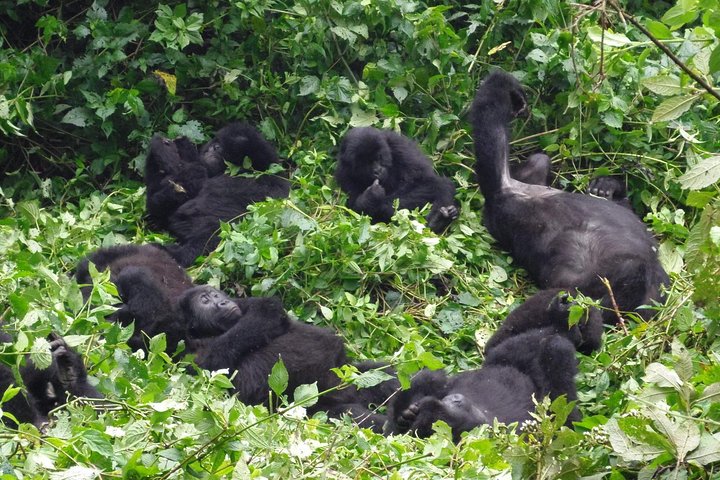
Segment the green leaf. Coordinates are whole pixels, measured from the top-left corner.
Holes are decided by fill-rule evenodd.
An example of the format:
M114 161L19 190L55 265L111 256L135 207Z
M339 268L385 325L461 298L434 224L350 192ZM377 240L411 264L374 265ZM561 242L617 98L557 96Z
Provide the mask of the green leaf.
M394 377L379 369L372 369L367 371L363 372L358 375L354 376L353 380L353 384L360 388L368 388L373 387L383 382L390 380Z
M682 26L695 20L698 16L697 10L693 9L687 10L681 5L679 4L669 9L662 17L661 21L670 26L672 30L675 30Z
M689 110L692 105L698 97L695 95L687 95L681 96L672 97L662 102L653 113L651 121L653 123L673 120L679 117L684 113Z
M289 376L287 370L281 357L280 357L274 365L268 378L268 383L273 392L279 397L287 388L289 380Z
M318 400L318 394L317 381L311 384L301 385L296 388L293 394L293 402L306 408L312 406L316 404Z
M713 49L713 50L710 56L709 61L709 69L711 74L716 74L714 73L720 72L720 44Z
M659 75L656 76L645 78L641 80L641 84L646 88L656 94L666 96L682 94L682 89L679 77L668 75Z
M708 386L704 389L702 394L697 398L696 402L702 402L706 401L715 402L720 402L720 382L716 382Z
M300 96L304 96L312 94L318 91L320 87L320 80L317 76L311 75L303 77L300 83L300 90L298 94Z
M671 30L667 26L660 22L653 20L647 20L646 27L651 34L657 38L663 40L672 39L673 37Z
M685 457L687 462L699 465L708 465L712 463L720 461L720 434L711 434L703 431L698 447Z
M605 30L604 33L602 28L598 26L592 26L587 29L588 37L596 43L600 44L601 42L606 47L622 47L631 43L630 39L622 33L615 33L609 30Z
M41 370L47 369L52 364L52 356L50 350L50 343L43 337L38 337L33 343L30 353L30 358L37 368Z
M81 107L76 107L66 113L61 120L62 123L66 123L75 125L79 127L84 127L88 125L88 121L92 114L88 109Z
M647 367L646 372L643 378L644 382L654 383L663 387L670 387L679 392L681 391L683 385L682 381L676 372L659 363L652 363Z
M700 162L692 167L684 174L679 179L681 185L684 189L697 190L710 186L720 179L720 155L704 159Z

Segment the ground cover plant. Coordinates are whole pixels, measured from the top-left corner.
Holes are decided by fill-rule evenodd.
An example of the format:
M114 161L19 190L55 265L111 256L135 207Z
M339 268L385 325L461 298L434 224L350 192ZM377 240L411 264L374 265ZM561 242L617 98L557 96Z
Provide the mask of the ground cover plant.
M0 426L0 478L475 478L708 479L720 477L720 152L717 84L720 79L720 2L716 0L563 2L558 0L476 2L323 0L218 2L0 1L0 217L0 322L15 340L0 346L0 361L17 372L27 354L38 367L51 363L47 334L58 331L84 357L92 380L107 398L100 412L79 399L58 410L45 432L25 423L18 429ZM594 174L618 174L628 185L632 205L659 240L659 256L672 281L667 301L651 323L628 317L625 327L608 330L600 352L579 358L578 405L585 418L572 429L562 426L571 408L561 400L539 403L535 422L520 433L498 424L475 429L454 445L449 427L437 423L435 436L422 440L409 436L383 437L345 422L305 417L303 405L288 405L284 369L279 363L270 380L278 408L247 407L231 396L230 372L187 373L189 359L171 360L162 336L152 338L147 355L126 346L133 330L106 321L118 294L105 273L97 275L91 303L85 304L71 273L77 262L95 248L122 243L170 242L169 236L152 232L145 223L144 161L152 134L184 135L201 144L229 121L250 121L276 146L292 181L291 196L254 205L243 221L221 225L219 248L190 268L191 277L237 295L277 295L297 319L333 329L345 339L352 359L387 359L396 366L403 382L424 366L456 372L481 366L485 341L512 309L537 290L482 226L482 199L472 172L473 156L467 110L480 81L495 66L512 73L527 86L532 113L514 126L513 159L542 149L551 156L558 188L583 191ZM338 143L349 127L391 128L416 140L440 173L456 182L461 215L441 237L422 226L429 210L399 212L391 223L372 225L369 218L351 212L333 179ZM376 378L344 369L337 373L347 382L372 383ZM309 385L294 396L310 406L318 393ZM20 392L13 387L0 394L3 403Z

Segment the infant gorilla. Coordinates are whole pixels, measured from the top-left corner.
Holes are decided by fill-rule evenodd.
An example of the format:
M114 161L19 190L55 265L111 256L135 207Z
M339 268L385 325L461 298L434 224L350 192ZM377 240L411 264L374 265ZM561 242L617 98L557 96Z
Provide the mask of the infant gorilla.
M146 206L150 222L169 231L178 241L178 245L171 245L166 248L183 267L191 265L199 255L206 254L216 248L219 242L216 234L221 221L228 221L246 213L248 205L269 198L288 197L290 184L286 178L268 174L252 178L240 176L234 177L222 174L225 160L242 166L245 156L250 157L253 168L265 170L278 159L275 150L254 128L242 123L234 123L220 130L214 139L204 146L199 154L193 144L185 137L170 140L157 135L152 139L146 165L145 181L147 186Z
M83 363L81 357L66 344L63 338L56 334L51 334L49 338L52 357L52 364L47 369L39 369L28 359L25 366L21 367L20 372L27 394L26 398L21 392L1 406L3 410L11 414L21 423L32 423L39 428L47 422L50 411L65 404L69 395L76 397L103 398L101 394L87 381L87 373ZM11 369L4 364L0 364L0 397L15 380ZM12 337L5 332L0 332L0 343L12 342ZM2 420L6 425L15 426L15 422L4 416Z
M166 333L167 353L173 353L181 340L185 340L185 324L178 306L178 299L182 292L194 286L193 282L181 266L161 247L152 245L120 245L96 250L80 262L76 271L76 278L83 294L84 300L88 302L92 289L92 280L89 273L88 263L92 262L98 271L111 270L110 279L117 287L122 302L117 311L108 318L125 326L135 322L135 331L127 343L134 349L146 349L146 337L150 338L161 333Z
M277 360L281 358L289 374L288 392L293 392L299 385L317 382L318 391L322 392L339 385L339 379L330 369L348 363L342 339L325 329L291 320L277 298L256 298L234 299L209 286L200 286L186 291L179 301L187 322L189 350L196 354L195 361L198 366L210 370L227 369L238 372L233 381L238 397L245 403L256 404L267 402L270 394L268 376ZM317 404L309 412L326 411L333 417L347 412L362 426L381 432L387 417L371 410L370 405L382 405L400 386L394 379L366 389L358 389L353 386L333 391L321 396ZM375 363L368 362L356 366L362 371L383 366Z
M351 129L345 136L341 143L335 178L340 188L348 194L348 206L355 211L369 215L374 222L388 222L394 213L393 201L399 199L399 209L413 209L422 207L429 202L432 206L427 218L428 227L438 234L444 231L452 221L459 217L458 205L454 198L455 194L455 187L450 179L440 176L435 172L429 159L423 154L415 143L406 137L392 132L368 127Z
M483 424L492 424L494 420L507 424L529 420L534 409L533 396L538 402L547 395L552 400L564 394L569 402L577 399L574 377L577 371L575 353L577 347L589 352L600 347L603 316L594 308L581 323L568 329L569 302L559 289L541 291L510 314L501 328L487 343L485 361L480 369L449 376L445 372L424 370L413 378L411 388L396 395L388 410L389 422L386 433L396 434L415 431L418 436L426 437L432 434L432 424L441 419L452 428L454 440L458 441L461 433ZM576 408L567 419L568 424L581 418Z

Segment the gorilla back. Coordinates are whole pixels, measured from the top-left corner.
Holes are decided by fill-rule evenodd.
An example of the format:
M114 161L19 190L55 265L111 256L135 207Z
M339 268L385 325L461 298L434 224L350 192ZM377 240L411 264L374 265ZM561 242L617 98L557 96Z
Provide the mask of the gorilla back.
M502 71L495 71L489 75L479 88L472 106L473 133L476 159L475 170L485 201L485 223L489 231L505 249L509 250L519 264L526 268L540 287L576 288L594 298L602 299L607 310L602 314L607 323L617 322L607 290L600 279L609 279L616 302L622 311L635 310L638 306L662 300L660 286L668 284L668 278L656 256L656 243L642 222L629 210L613 202L580 194L561 191L547 186L526 184L511 178L508 166L509 124L515 117L527 112L527 101L522 87L514 77ZM650 317L651 313L640 311L644 317Z

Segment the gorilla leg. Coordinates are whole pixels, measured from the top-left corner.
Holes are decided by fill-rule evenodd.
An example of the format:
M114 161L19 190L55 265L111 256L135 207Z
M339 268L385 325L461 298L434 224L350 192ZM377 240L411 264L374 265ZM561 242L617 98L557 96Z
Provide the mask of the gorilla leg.
M510 165L510 171L511 177L523 183L547 186L551 184L551 162L549 156L543 153L539 152L530 155L523 163Z

